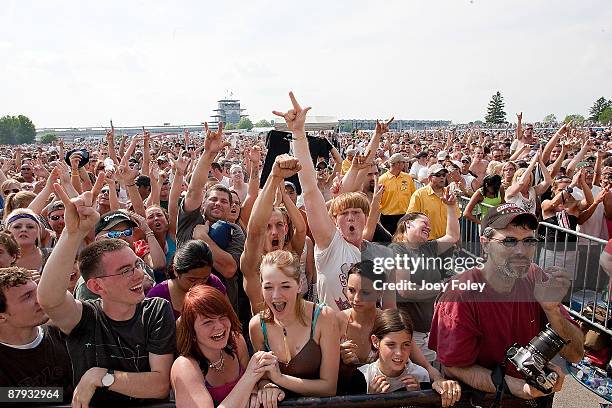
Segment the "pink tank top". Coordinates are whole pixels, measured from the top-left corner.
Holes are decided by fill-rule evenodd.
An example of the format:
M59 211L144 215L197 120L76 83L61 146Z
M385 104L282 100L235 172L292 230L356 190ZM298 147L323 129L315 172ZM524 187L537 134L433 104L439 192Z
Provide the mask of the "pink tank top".
M234 380L225 384L218 386L211 386L205 379L205 386L209 392L215 404L215 406L221 403L227 396L238 382L244 373L243 369L239 364L239 372L238 377Z

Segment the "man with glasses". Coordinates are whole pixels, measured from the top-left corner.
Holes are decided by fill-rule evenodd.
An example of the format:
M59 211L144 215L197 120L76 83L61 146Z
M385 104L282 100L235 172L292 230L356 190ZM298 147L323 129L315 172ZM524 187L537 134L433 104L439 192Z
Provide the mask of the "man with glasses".
M60 201L55 201L50 205L47 218L49 225L54 232L56 236L56 240L59 239L64 228L64 211L65 209L63 203Z
M27 162L21 165L20 174L24 182L29 183L33 183L36 181L34 176L32 164L29 162Z
M524 347L548 324L566 343L559 355L571 362L578 362L584 354L582 332L572 321L561 302L570 285L567 272L559 268L549 268L545 272L532 262L538 241L536 237L538 222L535 215L511 204L503 204L489 210L482 222L482 243L485 260L481 267L466 271L452 280L451 284L465 283L478 284L482 289L468 289L453 286L441 295L436 304L430 332L429 347L438 353L438 358L448 375L463 382L476 389L490 393L496 393L500 399L504 392L527 400L545 396L533 386L528 385L512 364L504 364L506 351L514 342ZM559 376L554 388L555 392L560 391L565 375L559 367L551 366Z
M448 170L444 168L441 164L434 164L428 168L428 184L425 186L416 190L412 195L406 213L410 213L417 212L426 214L430 218L431 227L429 235L430 240L441 238L446 235L447 217L447 207L441 198L444 195L445 189L448 185ZM456 208L457 217L459 218L461 212Z
M46 264L39 284L38 297L40 305L59 329L67 336L66 343L72 361L74 380L76 384L73 399L73 406L87 406L91 403L106 406L119 406L131 403L142 403L167 399L170 387L169 375L175 349L175 325L171 307L168 301L160 298L144 298L144 263L123 240L116 239L100 240L86 247L79 256L79 268L88 288L102 298L91 301L78 301L66 289L69 285L70 266L83 240L96 225L99 215L92 206L92 195L88 191L73 199L69 198L63 188L56 184L55 189L65 206L65 229Z

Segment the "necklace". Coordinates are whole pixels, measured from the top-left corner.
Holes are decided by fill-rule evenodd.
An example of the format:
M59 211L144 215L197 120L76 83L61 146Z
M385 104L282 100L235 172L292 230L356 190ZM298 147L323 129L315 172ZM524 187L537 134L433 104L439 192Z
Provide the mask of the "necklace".
M289 363L291 359L290 349L288 344L287 335L287 331L285 326L275 319L276 324L278 324L282 330L283 332L283 338L284 348L286 359L286 363L284 364L289 364Z
M220 354L220 359L215 362L211 362L209 363L209 367L219 372L223 372L224 366L224 358L223 351L221 351Z

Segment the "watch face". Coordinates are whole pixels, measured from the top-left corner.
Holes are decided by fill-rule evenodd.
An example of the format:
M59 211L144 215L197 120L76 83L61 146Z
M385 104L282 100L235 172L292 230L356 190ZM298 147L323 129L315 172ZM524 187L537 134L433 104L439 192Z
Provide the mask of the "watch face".
M102 381L103 386L108 387L109 387L113 384L115 379L113 375L113 374L108 373L103 376Z

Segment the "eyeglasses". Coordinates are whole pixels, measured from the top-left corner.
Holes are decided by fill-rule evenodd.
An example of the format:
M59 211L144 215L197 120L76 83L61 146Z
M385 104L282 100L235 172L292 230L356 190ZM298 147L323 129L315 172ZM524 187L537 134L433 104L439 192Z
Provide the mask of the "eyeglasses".
M515 247L520 241L524 245L528 247L533 247L537 245L539 241L536 237L528 237L522 240L518 240L517 238L513 237L506 237L502 239L494 238L488 238L491 240L499 242L506 247Z
M120 231L108 231L105 235L109 238L114 238L129 237L133 235L133 229L131 228L127 228L127 229Z
M142 259L138 259L133 267L128 266L128 267L123 268L119 273L101 276L98 276L98 278L105 278L115 276L129 277L133 275L136 269L145 270L145 263Z
M53 221L57 221L61 219L64 219L64 215L53 215L48 218Z
M4 190L3 193L6 197L7 196L11 193L17 193L21 190L20 189L14 188L12 189Z

